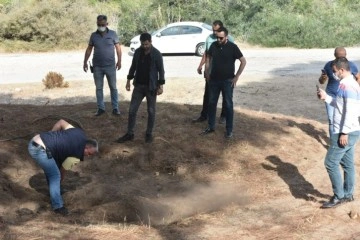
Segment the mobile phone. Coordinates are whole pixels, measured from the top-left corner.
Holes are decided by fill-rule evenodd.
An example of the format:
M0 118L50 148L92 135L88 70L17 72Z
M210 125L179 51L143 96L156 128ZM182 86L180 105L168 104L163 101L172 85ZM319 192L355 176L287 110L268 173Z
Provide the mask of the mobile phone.
M318 85L316 85L316 86L317 91L321 90L320 89Z
M322 74L326 74L326 72L323 68L321 71L322 71Z

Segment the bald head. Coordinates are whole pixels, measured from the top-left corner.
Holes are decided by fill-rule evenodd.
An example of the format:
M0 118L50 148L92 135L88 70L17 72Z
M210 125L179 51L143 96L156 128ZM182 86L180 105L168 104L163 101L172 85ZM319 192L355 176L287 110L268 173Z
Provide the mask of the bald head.
M336 48L335 49L334 54L335 58L346 58L346 49L343 47L338 47Z

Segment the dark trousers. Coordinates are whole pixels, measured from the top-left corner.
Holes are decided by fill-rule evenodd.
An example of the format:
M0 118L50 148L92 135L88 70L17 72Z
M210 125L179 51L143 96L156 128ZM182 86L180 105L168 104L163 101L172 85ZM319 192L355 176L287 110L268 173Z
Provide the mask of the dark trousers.
M142 101L145 96L146 96L148 117L146 134L152 134L153 129L155 122L156 103L157 93L156 91L149 91L149 87L146 85L135 85L134 88L131 99L129 111L128 128L128 134L133 134L136 121L137 112Z
M210 129L215 129L215 123L217 103L221 91L223 98L225 98L226 120L226 130L227 134L228 134L232 133L233 127L233 114L234 116L233 107L233 94L232 79L229 79L225 80L210 80L209 83L209 107L208 124Z
M201 113L201 117L205 119L209 118L208 117L209 107L209 86L208 81L205 81L205 90L203 98L203 107ZM220 117L226 117L226 101L224 96L223 95L222 108Z

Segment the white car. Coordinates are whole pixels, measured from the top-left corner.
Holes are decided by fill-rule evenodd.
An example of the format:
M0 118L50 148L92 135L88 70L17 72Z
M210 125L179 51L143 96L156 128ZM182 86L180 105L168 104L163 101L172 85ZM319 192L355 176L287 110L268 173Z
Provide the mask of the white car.
M195 54L199 56L203 55L205 51L205 41L208 36L213 33L212 30L212 26L205 23L197 22L175 22L177 23L172 23L152 33L152 42L153 46L157 48L162 54L177 53L186 53ZM131 39L130 48L130 52L131 56L135 51L141 45L140 40L140 34Z

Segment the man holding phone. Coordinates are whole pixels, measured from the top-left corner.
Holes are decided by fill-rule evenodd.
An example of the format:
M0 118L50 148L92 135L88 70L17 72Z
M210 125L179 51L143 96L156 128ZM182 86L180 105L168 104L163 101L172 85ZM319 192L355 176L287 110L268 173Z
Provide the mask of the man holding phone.
M329 96L334 97L335 97L339 86L339 82L332 70L332 63L335 61L333 60L326 63L319 78L319 83L324 84L327 80L328 82L326 88L326 92ZM328 117L329 127L329 136L331 137L333 132L333 128L334 122L333 124L334 107L327 103L325 103L326 108ZM336 47L334 52L335 60L341 58L346 58L346 49L343 47ZM353 62L349 61L350 72L355 76L358 75L358 68Z
M325 159L325 166L331 182L334 195L329 201L324 203L321 208L331 208L343 203L354 201L353 193L355 186L355 167L354 162L355 148L360 135L359 113L360 105L360 86L355 80L353 74L350 70L350 65L347 59L345 57L335 59L332 64L332 71L339 84L335 98L331 96L321 89L317 91L318 98L334 106L333 124L334 122L333 131L330 138L330 144ZM342 174L340 170L340 165L343 170Z

